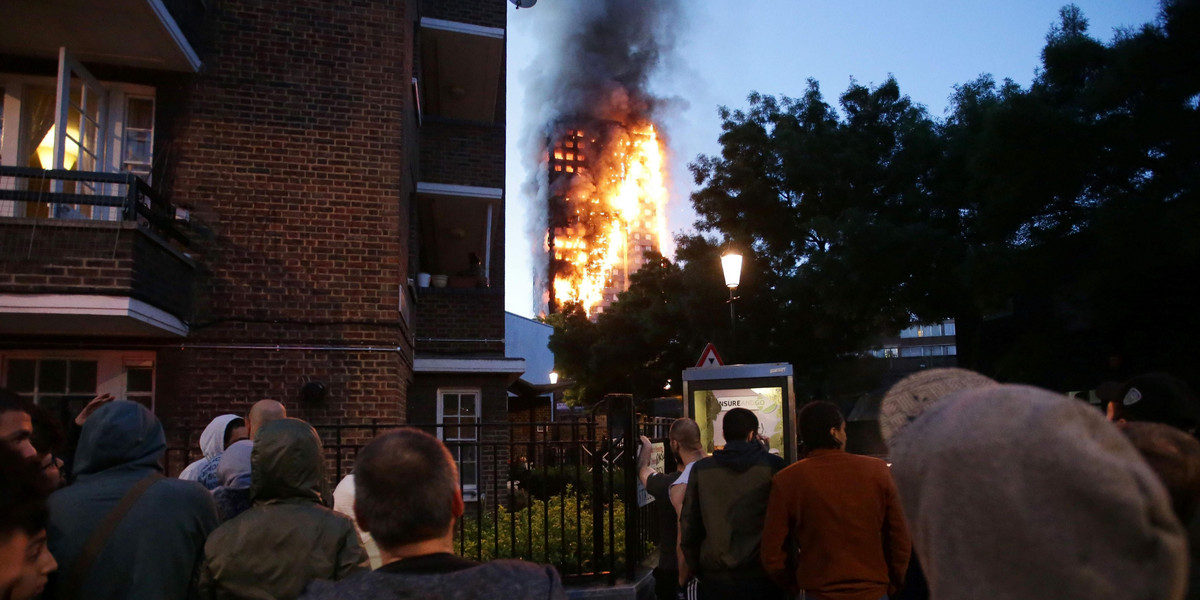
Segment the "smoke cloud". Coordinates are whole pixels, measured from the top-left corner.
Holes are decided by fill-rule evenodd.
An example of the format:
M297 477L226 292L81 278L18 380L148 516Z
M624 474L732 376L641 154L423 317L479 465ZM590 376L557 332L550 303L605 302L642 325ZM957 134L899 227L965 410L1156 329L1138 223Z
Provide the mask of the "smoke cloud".
M517 75L525 90L524 120L535 125L522 133L520 159L527 177L521 189L522 200L530 207L526 239L531 241L535 315L546 311L549 266L546 249L550 188L546 165L549 141L557 139L568 129L608 122L635 124L658 120L655 113L679 104L672 99L655 96L650 89L653 76L672 53L682 14L678 0L544 0L531 9L519 11L521 17L530 19L530 30L537 36L537 56L531 61L532 66ZM659 128L660 139L667 137Z

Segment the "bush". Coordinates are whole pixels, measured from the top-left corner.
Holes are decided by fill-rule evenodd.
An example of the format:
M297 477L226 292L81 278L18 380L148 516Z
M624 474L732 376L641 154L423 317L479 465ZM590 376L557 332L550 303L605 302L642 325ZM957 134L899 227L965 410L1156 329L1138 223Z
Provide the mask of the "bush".
M584 467L556 466L522 471L515 474L520 488L536 498L547 500L554 496L564 495L570 488L589 495L593 493L593 473ZM610 473L613 481L609 482L610 472L602 472L603 496L620 495L624 489L625 473L623 469Z
M467 558L483 561L502 558L516 558L554 565L563 575L601 573L611 569L624 569L625 545L625 506L621 500L612 497L611 504L606 504L598 523L593 522L592 498L589 494L578 492L573 485L567 484L562 494L552 495L546 499L534 498L528 507L512 511L502 505L480 517L464 516L455 539L456 553ZM603 545L600 550L602 564L593 565L593 533L596 526L602 527ZM646 555L649 545L640 555ZM610 537L610 518L613 526Z

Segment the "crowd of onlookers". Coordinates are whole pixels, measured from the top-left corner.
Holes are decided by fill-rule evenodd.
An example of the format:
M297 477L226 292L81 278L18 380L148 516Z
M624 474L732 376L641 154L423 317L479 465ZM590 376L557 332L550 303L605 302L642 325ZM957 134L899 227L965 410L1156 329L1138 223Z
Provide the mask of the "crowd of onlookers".
M326 478L324 452L315 430L305 421L287 417L284 405L270 399L256 403L245 418L226 414L213 419L199 438L204 457L185 468L178 478L165 478L161 470L166 447L163 425L143 405L102 395L87 405L66 437L77 437L69 477L62 477L51 447L42 447L39 430L52 420L35 405L0 388L0 599L93 598L102 599L291 598L566 598L555 569L514 560L478 563L454 555L454 526L464 509L456 464L441 441L416 429L402 428L379 435L358 453L354 474L332 491Z
M1027 386L1001 384L964 369L931 369L902 379L884 396L878 417L891 461L847 453L846 420L834 403L807 402L795 418L801 456L791 465L766 449L755 413L736 407L720 414L724 445L707 456L697 423L685 417L672 423L667 443L679 469L659 474L650 464L650 440L643 438L637 472L658 510L658 562L653 574L657 598L801 598L821 600L876 600L881 598L1200 599L1195 541L1200 541L1200 406L1185 382L1157 373L1098 388L1108 414L1061 394ZM454 555L454 530L465 508L454 459L441 441L417 429L401 428L381 434L358 453L353 473L330 490L321 441L312 427L271 399L257 402L246 416L220 415L199 436L203 456L171 479L161 473L166 442L161 422L142 405L102 395L88 404L66 431L36 405L0 388L0 599L57 598L384 598L566 598L555 568L512 560L480 563ZM56 455L64 445L76 448L68 463Z
M674 422L669 433L670 449L679 459L677 472L662 474L649 467L649 440L644 438L638 476L658 502L661 557L654 574L658 598L873 600L882 598L1199 599L1200 506L1200 404L1185 382L1165 374L1150 374L1098 387L1107 415L1087 403L1035 387L1000 384L974 372L952 368L921 371L893 385L881 402L879 421L891 461L846 453L846 422L836 404L809 402L797 414L800 459L789 466L765 449L754 413L737 407L722 413L725 446L706 457L697 424L686 418Z

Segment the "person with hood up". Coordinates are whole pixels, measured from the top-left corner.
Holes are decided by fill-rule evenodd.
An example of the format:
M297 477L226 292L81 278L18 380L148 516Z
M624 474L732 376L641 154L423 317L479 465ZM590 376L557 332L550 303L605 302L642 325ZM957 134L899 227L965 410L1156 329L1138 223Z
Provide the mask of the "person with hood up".
M711 456L693 463L685 493L680 522L681 548L689 571L698 579L697 591L701 599L746 598L782 598L782 592L768 576L760 560L760 545L773 476L785 466L783 459L768 452L758 437L758 420L754 413L744 408L734 408L725 413L722 424L726 445Z
M224 414L213 419L201 433L199 445L204 457L187 466L179 475L179 479L198 482L210 491L222 484L216 472L222 454L231 443L245 436L245 422L241 417L231 414Z
M251 459L253 444L244 440L230 445L222 455L217 468L217 475L222 485L212 490L213 497L217 505L220 522L223 523L240 514L251 507L250 490L252 480L251 467Z
M200 584L202 598L296 598L309 582L316 579L339 580L350 574L367 568L368 561L352 520L323 506L322 492L326 489L322 446L313 428L306 422L291 417L270 421L256 431L251 458L250 508L213 531L206 544Z
M1111 600L1134 598L1177 600L1184 594L1187 549L1183 529L1173 513L1170 499L1157 477L1126 438L1094 408L1063 395L1028 386L990 385L956 392L929 403L890 439L893 477L934 600L985 596L996 599Z
M147 408L132 401L113 401L98 408L84 423L74 459L76 482L51 494L49 502L48 546L61 567L52 582L57 593L46 597L104 599L151 598L168 600L192 598L205 539L217 525L216 509L210 494L196 483L162 477L161 464L166 448L163 426Z

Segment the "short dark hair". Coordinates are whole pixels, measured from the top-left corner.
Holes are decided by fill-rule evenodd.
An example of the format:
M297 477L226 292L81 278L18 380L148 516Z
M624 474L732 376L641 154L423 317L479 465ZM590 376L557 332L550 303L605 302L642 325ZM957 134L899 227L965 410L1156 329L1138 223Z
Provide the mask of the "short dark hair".
M1169 494L1177 517L1185 524L1191 520L1200 506L1200 442L1187 433L1165 424L1145 422L1130 422L1120 428L1163 483Z
M841 444L832 434L830 430L838 427L844 422L844 418L837 406L829 402L823 401L815 401L807 404L801 409L798 415L800 440L806 450L826 448L840 449Z
M1166 373L1155 372L1139 375L1123 383L1117 398L1112 402L1114 418L1130 421L1152 422L1161 423L1192 433L1200 422L1200 406L1195 395L1185 381Z
M49 516L46 500L49 491L46 482L42 476L39 464L24 457L19 453L4 445L0 445L0 540L6 540L14 533L19 531L31 536L46 528Z
M722 431L727 443L730 441L745 441L751 433L758 430L759 422L755 414L751 411L747 409L738 407L727 411L722 422Z
M233 432L237 427L246 427L246 421L239 417L230 420L227 424L224 432L222 449L227 448L233 440L230 439Z
M354 469L355 499L355 513L359 522L383 548L393 548L444 536L455 520L452 502L459 485L457 468L447 448L435 437L414 428L401 428L383 433L366 446L358 455Z
M66 443L66 437L58 418L51 412L40 406L33 405L30 413L33 431L30 441L38 454L43 456L49 453L62 453Z
M0 387L0 414L16 411L31 414L34 406L32 402L5 388Z
M696 422L690 418L684 417L675 420L670 426L669 435L669 439L673 440L680 444L680 447L687 450L699 450L702 446L699 428Z

